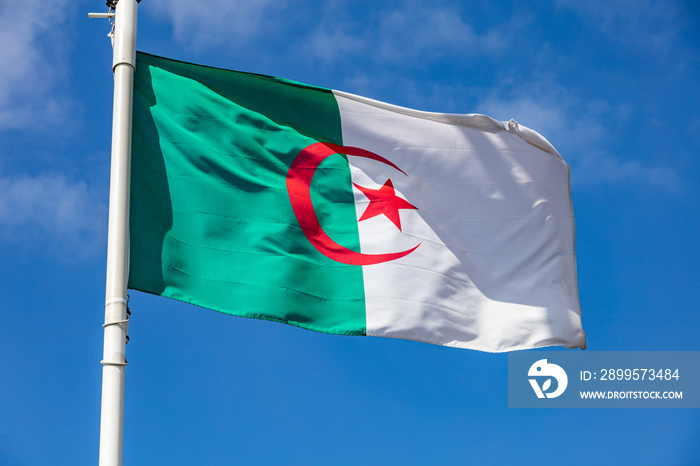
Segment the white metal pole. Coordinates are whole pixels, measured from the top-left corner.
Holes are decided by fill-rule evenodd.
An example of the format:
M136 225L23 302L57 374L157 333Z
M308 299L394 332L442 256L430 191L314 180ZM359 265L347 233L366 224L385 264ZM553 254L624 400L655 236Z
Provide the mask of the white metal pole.
M116 6L113 55L114 91L108 238L104 335L103 372L99 459L99 466L121 466L122 461L124 388L124 380L126 361L125 350L128 328L127 305L127 291L129 248L129 198L130 176L132 96L136 48L137 0L120 0Z

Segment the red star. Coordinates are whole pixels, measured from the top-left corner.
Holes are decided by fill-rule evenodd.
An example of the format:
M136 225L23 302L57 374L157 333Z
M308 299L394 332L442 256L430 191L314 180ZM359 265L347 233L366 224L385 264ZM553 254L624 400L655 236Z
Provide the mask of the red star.
M381 214L385 215L389 220L393 222L400 231L402 231L399 213L399 209L418 209L416 207L400 197L396 196L392 182L389 178L382 187L377 190L363 187L353 183L354 186L361 191L371 201L363 213L359 221L367 220Z

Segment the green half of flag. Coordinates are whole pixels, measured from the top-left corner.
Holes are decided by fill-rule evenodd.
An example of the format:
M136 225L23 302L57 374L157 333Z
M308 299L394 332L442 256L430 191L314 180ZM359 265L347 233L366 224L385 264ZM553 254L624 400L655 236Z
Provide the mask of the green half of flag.
M338 263L318 252L303 234L291 206L285 180L290 165L302 149L317 141L342 144L338 107L331 91L271 77L205 67L138 53L135 80L130 219L130 263L129 288L165 296L234 315L279 321L312 330L340 334L364 334L366 329L362 268ZM324 230L343 246L359 251L358 229L347 158L338 154L325 160L319 168L323 175L313 177L311 196Z

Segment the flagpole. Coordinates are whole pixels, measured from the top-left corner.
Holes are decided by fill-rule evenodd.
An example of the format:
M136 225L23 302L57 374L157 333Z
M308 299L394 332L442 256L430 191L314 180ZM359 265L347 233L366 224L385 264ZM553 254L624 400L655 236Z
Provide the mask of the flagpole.
M114 90L108 239L104 336L103 369L99 458L99 466L120 466L122 462L124 391L125 368L126 364L125 349L128 330L127 294L129 248L129 201L133 78L135 69L137 10L137 0L120 0L111 3L115 8L113 55Z

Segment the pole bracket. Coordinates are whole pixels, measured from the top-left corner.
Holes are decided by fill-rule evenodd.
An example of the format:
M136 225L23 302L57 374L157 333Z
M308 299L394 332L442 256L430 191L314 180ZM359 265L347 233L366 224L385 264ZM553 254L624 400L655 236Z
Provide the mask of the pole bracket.
M107 13L88 13L88 17L92 19L113 18L117 15L113 12L109 12Z
M126 323L127 324L129 323L129 319L125 319L127 320L116 321L105 323L101 326L105 327L113 325L124 324Z
M120 366L124 367L128 365L126 361L122 363L123 362L110 362L102 360L100 362L103 366L106 365Z

